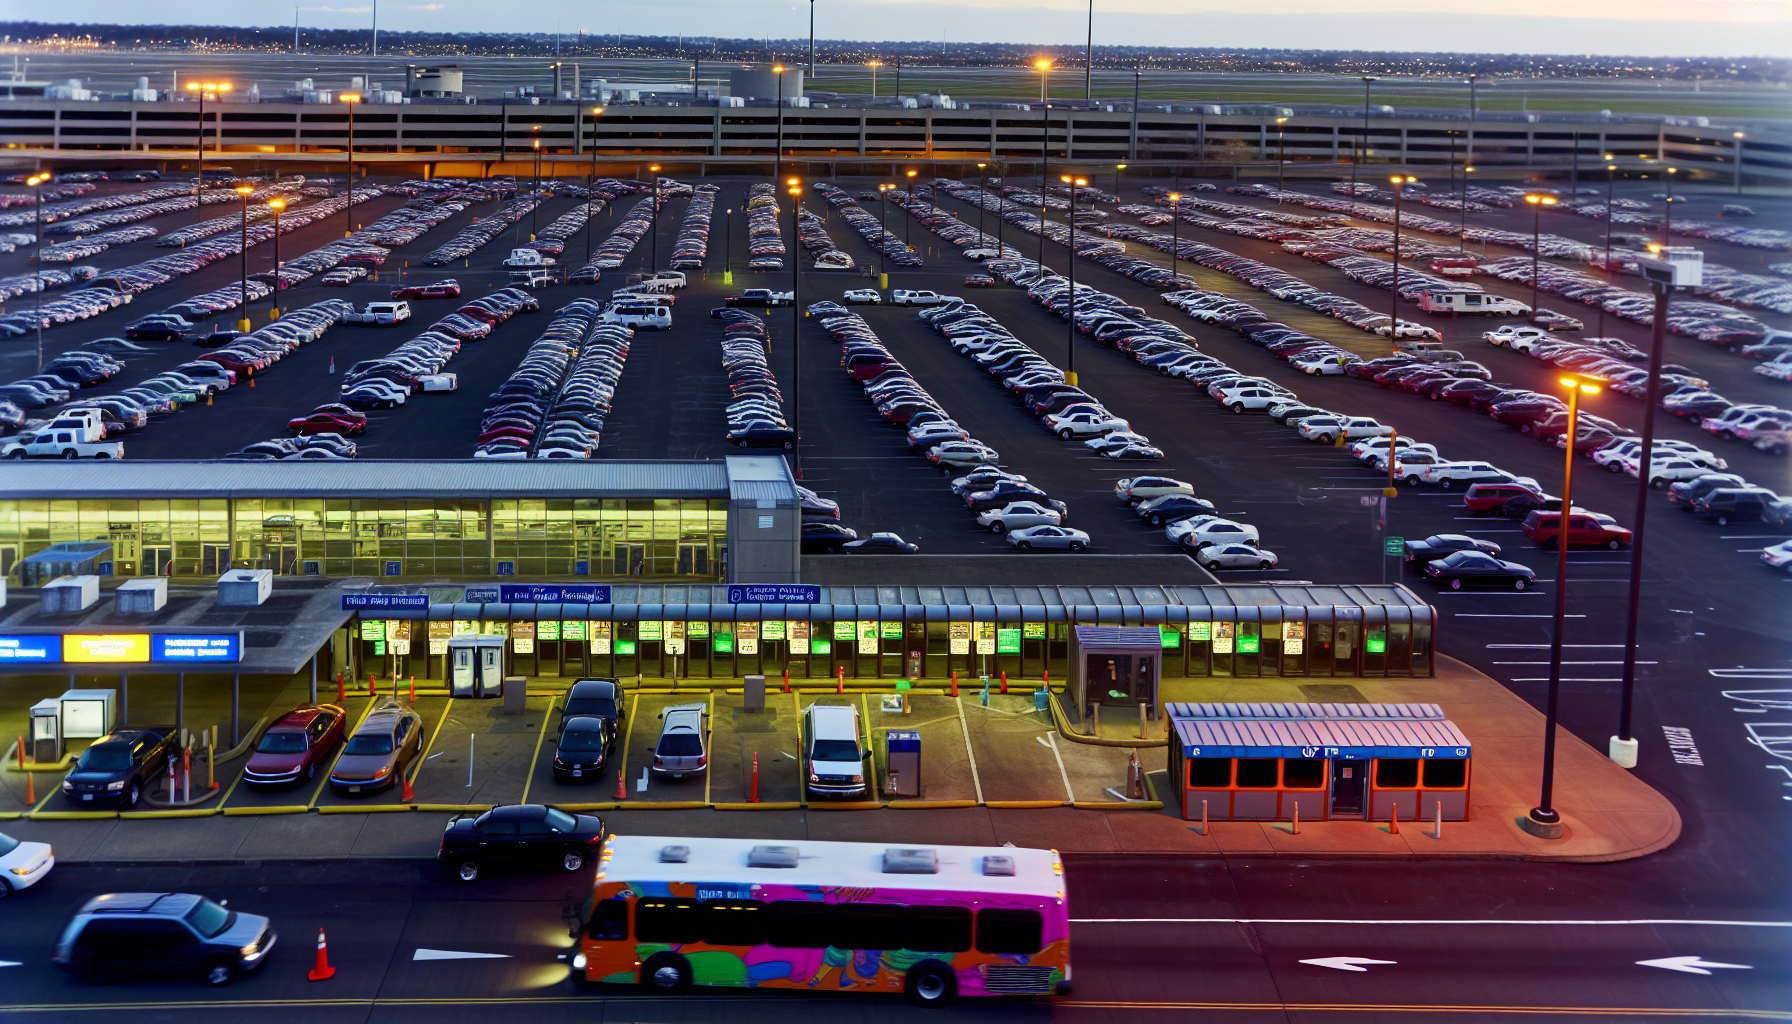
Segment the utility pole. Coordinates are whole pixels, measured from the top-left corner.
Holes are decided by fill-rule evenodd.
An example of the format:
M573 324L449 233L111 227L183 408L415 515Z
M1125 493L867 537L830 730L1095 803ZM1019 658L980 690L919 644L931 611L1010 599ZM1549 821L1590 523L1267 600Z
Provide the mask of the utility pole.
M1094 0L1089 0L1087 30L1085 73L1085 99L1092 101L1092 80L1093 58L1092 42L1093 32L1093 16Z

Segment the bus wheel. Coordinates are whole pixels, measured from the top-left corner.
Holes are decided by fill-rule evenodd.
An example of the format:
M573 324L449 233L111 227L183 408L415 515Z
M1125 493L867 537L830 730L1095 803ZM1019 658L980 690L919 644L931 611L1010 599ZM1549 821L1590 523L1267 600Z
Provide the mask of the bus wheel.
M906 991L912 1001L921 1005L939 1005L952 1001L956 994L956 978L948 968L936 961L928 961L910 968L907 973Z
M663 991L677 991L687 989L691 983L691 971L689 962L681 955L663 952L651 956L641 968L641 983L647 987Z

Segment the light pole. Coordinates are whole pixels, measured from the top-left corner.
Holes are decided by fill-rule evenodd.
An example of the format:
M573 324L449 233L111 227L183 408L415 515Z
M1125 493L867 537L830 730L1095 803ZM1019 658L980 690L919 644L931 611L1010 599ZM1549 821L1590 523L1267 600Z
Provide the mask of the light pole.
M1114 180L1116 201L1118 203L1121 190L1121 174L1128 166L1128 164L1122 163L1116 165Z
M1088 8L1086 52L1085 65L1085 100L1092 100L1092 85L1093 51L1092 45L1093 27L1094 0L1090 0Z
M802 305L800 298L800 267L803 249L800 243L800 220L803 192L799 179L793 177L787 180L788 193L793 199L793 240L799 240L792 250L792 348L793 370L792 421L794 436L792 440L792 458L794 474L797 479L802 479L801 457L801 415L800 386L802 371L800 348Z
M1276 121L1278 132L1278 193L1285 188L1285 122L1289 119L1286 117L1278 117ZM1278 205L1282 202L1278 195Z
M1461 197L1459 237L1463 238L1463 248L1465 255L1467 242L1466 236L1467 196L1469 176L1474 170L1473 166L1465 163L1462 181L1462 192Z
M1075 227L1074 214L1077 188L1088 184L1087 180L1066 175L1060 179L1070 186L1071 217L1070 221L1069 254L1067 259L1069 290L1066 383L1072 386L1077 385L1077 375L1074 369L1076 322L1075 262L1077 255L1075 244Z
M1180 193L1172 192L1167 197L1172 207L1172 234L1173 238L1171 254L1171 284L1174 289L1177 279L1177 263L1179 255L1179 208L1182 197Z
M725 211L725 217L724 286L732 286L732 209L728 207Z
M1005 217L1003 216L1002 197L997 196L998 205L994 215L996 221L998 249L999 252L1005 250L1004 237L1004 227ZM1003 177L1003 168L998 164L997 173L998 181ZM989 179L985 178L985 193L989 192L987 185Z
M201 82L187 84L186 89L198 92L199 112L198 128L196 133L197 145L197 172L195 186L195 209L202 205L204 141L204 131L205 97L209 91L221 95L230 91L231 85L226 82Z
M1608 182L1608 197L1606 211L1607 228L1605 240L1605 252L1602 268L1606 273L1608 281L1615 281L1616 275L1611 266L1611 253L1613 241L1614 217L1613 203L1615 191L1615 166L1613 154L1608 153L1603 155L1607 162ZM1605 313L1604 303L1599 304L1597 335L1603 336Z
M1478 79L1478 74L1471 74L1466 77L1470 92L1469 121L1465 141L1465 170L1471 170L1474 162L1473 150L1475 125L1478 113L1477 91ZM1465 177L1464 186L1464 198L1466 198L1467 181Z
M1664 178L1665 189L1664 208L1663 240L1661 244L1665 248L1672 245L1671 228L1672 204L1676 201L1671 189L1678 169L1674 167L1669 167Z
M541 173L540 124L532 125L533 182L532 187L532 198L534 202L531 211L531 242L536 240L537 219L536 214L539 208L540 196Z
M353 201L355 104L361 100L361 95L354 93L345 93L339 97L348 107L347 180L345 192L344 226L345 224L344 238L349 237L353 231L352 205Z
M888 288L887 267L887 241L889 237L887 230L887 193L895 187L893 184L881 183L877 186L879 195L880 207L879 271L879 288Z
M270 320L278 320L280 316L278 291L282 288L280 249L280 215L286 204L283 199L275 198L269 201L268 206L273 212L274 219L273 252L274 258L273 307L270 311Z
M978 205L978 228L980 237L984 234L984 207L987 196L987 180L986 163L978 163L977 166L980 172L980 184L981 192Z
M1049 159L1049 104L1047 100L1049 75L1052 65L1051 61L1042 59L1036 61L1034 65L1041 75L1042 130L1040 160L1040 186L1041 202L1038 247L1038 264L1042 273L1045 269L1044 248L1047 207L1046 200Z
M595 227L592 221L594 214L593 204L595 180L597 165L597 151L598 119L604 111L602 106L593 108L592 115L591 166L588 175L587 216L586 228L587 242L586 262L590 262L592 251L592 237L595 232Z
M776 78L777 88L776 139L776 146L774 180L782 179L783 174L782 169L783 147L782 142L784 69L783 65L774 65L772 70Z
M1572 520L1572 484L1578 425L1578 407L1580 394L1596 394L1601 388L1593 379L1576 376L1563 376L1559 381L1568 391L1568 415L1561 509L1558 513L1556 599L1554 609L1548 687L1546 699L1542 772L1539 804L1519 823L1527 832L1548 839L1558 838L1564 833L1560 815L1553 807L1554 761L1568 576L1569 526Z
M652 271L656 273L658 268L657 247L657 219L660 202L660 165L654 164L648 167L653 176L653 203L651 217L650 233L652 237L651 247Z
M34 298L34 321L36 329L36 369L41 373L43 362L42 321L41 311L43 287L41 253L43 242L41 199L41 186L52 178L50 173L44 172L28 177L26 184L33 188L35 204L35 242L36 254L34 261L37 265L34 274L37 278L33 292Z
M810 0L809 15L810 30L808 62L805 73L812 80L815 76L815 24L814 20L815 0Z
M914 218L905 204L904 208L905 218L905 243L912 251L912 223ZM917 171L911 169L906 172L906 176L909 180L906 194L912 202L915 185L914 180L917 176Z
M1540 214L1543 207L1556 205L1556 197L1532 193L1525 196L1526 201L1533 207L1534 221L1533 225L1532 294L1531 312L1534 317L1539 308L1540 262Z
M1370 110L1370 94L1372 85L1377 79L1371 76L1360 76L1365 88L1362 132L1359 138L1357 150L1352 161L1351 196L1353 201L1357 198L1356 191L1358 165L1365 161L1368 144L1368 129Z
M1393 184L1394 205L1392 261L1393 273L1389 334L1390 344L1397 347L1398 329L1400 259L1400 210L1404 186L1417 181L1416 177L1405 175L1392 175L1389 181Z
M240 257L240 296L242 303L242 311L238 323L238 330L248 334L252 326L249 317L249 298L247 286L248 274L248 254L249 242L247 238L248 214L249 199L254 190L251 186L243 185L234 190L242 197L241 212Z
M1741 131L1735 131L1731 134L1734 140L1734 153L1733 157L1734 165L1734 194L1740 197L1743 193L1743 150L1746 133Z

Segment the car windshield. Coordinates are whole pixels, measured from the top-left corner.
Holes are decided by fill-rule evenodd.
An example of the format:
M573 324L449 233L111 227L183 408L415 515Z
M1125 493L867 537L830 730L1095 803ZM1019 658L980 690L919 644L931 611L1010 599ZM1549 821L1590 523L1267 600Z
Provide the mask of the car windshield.
M0 857L9 854L19 847L20 841L4 834L0 832Z
M861 761L861 753L856 741L848 740L833 740L819 739L814 742L811 757L813 761Z
M696 756L702 754L702 746L700 738L696 733L682 731L663 735L660 740L657 753L662 756Z
M274 754L301 753L307 749L304 733L298 731L283 730L267 732L257 747L257 752Z
M186 916L187 922L201 934L209 938L220 934L234 921L235 915L217 903L202 898L198 903Z
M572 752L589 752L602 750L603 744L603 732L597 729L569 729L562 733L557 745L560 750Z
M120 745L92 746L81 755L77 763L77 770L86 771L117 771L129 769L131 762L128 748Z
M392 737L388 734L361 734L352 738L344 749L344 753L350 755L380 755L392 753Z
M566 703L565 714L569 716L578 715L592 715L606 717L614 717L616 713L616 707L613 699L604 697L589 697L570 700Z
M549 827L562 832L570 832L576 829L577 821L573 815L555 808L550 807L545 810L544 821Z

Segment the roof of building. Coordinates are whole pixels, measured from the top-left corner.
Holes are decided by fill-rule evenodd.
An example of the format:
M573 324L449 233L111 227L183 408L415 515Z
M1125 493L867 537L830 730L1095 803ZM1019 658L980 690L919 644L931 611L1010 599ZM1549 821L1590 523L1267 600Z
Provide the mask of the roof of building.
M394 497L720 498L729 496L729 464L718 461L521 460L353 460L333 462L133 461L85 460L8 462L0 466L0 493L10 498L79 498Z
M1157 627L1134 627L1088 626L1078 625L1073 628L1078 644L1084 648L1133 649L1160 653L1163 646L1163 635Z
M1166 713L1173 719L1295 720L1441 720L1445 717L1439 705L1426 703L1202 703L1173 702L1165 705Z
M791 508L796 506L798 496L790 469L783 456L729 456L725 458L727 469L728 497L737 507L758 508Z
M1280 721L1174 718L1170 722L1185 757L1212 758L1466 758L1473 755L1468 739L1449 720L1284 720Z
M995 846L987 847L926 845L938 858L938 873L887 873L883 871L884 851L911 848L892 843L801 841L783 843L797 848L798 868L748 867L751 849L779 841L713 838L681 838L621 835L606 841L603 873L608 879L647 883L703 882L723 889L731 885L794 885L841 892L884 889L966 891L1059 898L1063 889L1063 878L1053 867L1058 855L1043 849ZM984 856L1013 858L1014 875L987 875L982 869ZM688 848L685 862L662 862L661 849L670 846ZM651 884L642 894L655 891Z

